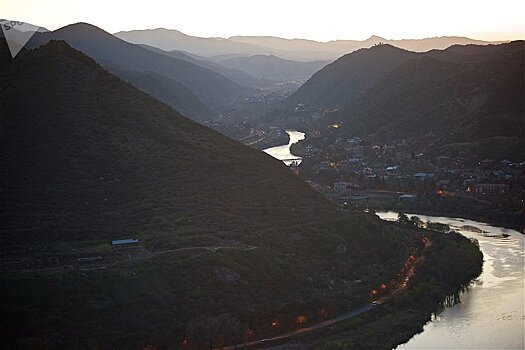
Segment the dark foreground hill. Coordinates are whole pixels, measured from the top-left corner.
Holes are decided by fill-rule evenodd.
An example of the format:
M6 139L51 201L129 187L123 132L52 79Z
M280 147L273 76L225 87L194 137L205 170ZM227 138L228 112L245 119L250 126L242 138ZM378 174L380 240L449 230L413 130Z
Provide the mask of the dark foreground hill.
M181 116L177 112L102 69L93 60L60 41L52 41L36 50L21 52L14 61L9 58L5 43L0 46L1 136L0 206L2 263L1 279L2 345L23 348L138 348L152 342L161 348L176 347L204 317L227 314L261 335L272 331L271 319L291 317L305 311L330 313L364 303L371 287L396 273L417 241L410 231L386 225L371 215L341 212L277 161L264 153L242 145ZM139 238L139 247L112 251L110 241L123 238ZM223 334L225 342L238 341Z

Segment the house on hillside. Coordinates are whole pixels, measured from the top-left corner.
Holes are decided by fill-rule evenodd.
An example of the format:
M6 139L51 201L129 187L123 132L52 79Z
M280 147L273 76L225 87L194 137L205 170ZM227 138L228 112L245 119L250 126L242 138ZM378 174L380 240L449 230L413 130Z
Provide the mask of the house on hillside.
M400 196L399 197L399 201L405 203L412 203L417 201L417 195L409 194L404 194Z
M138 239L128 238L130 239L126 239L112 240L112 246L115 248L120 248L137 246L139 244L139 240Z
M434 179L435 177L435 173L430 173L421 172L414 174L414 178L420 181L424 181L428 179Z
M352 184L348 182L335 182L334 185L334 192L339 193L350 193Z
M505 194L509 192L510 186L507 184L498 184L482 183L480 184L476 184L474 187L474 193L484 195L498 195Z

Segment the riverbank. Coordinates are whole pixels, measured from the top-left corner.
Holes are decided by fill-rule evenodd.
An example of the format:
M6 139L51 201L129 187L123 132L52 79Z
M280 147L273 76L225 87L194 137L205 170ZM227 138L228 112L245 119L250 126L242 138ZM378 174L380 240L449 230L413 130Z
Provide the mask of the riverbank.
M378 211L396 211L409 212L413 214L430 216L451 217L468 220L478 221L486 223L492 226L504 227L505 228L515 230L523 234L525 234L524 230L525 226L514 221L503 220L498 220L490 217L483 213L461 213L449 211L437 210L418 209L415 207L408 207L400 209L399 207L374 207L372 206L368 209Z
M307 345L308 349L391 349L406 342L415 335L423 331L423 326L445 307L459 301L459 296L482 271L483 256L475 242L455 232L444 234L426 230L421 231L432 243L424 255L424 262L418 267L406 291L387 300L381 305L358 317L319 331L311 335L306 335L296 340ZM462 266L461 271L456 271L456 266ZM391 225L401 225L396 222Z
M492 226L497 226L518 231L522 234L525 234L523 225L520 225L514 222L495 220L480 213L476 214L459 214L452 212L421 210L411 210L412 214L416 214L430 216L439 216L454 217L462 219L484 222Z

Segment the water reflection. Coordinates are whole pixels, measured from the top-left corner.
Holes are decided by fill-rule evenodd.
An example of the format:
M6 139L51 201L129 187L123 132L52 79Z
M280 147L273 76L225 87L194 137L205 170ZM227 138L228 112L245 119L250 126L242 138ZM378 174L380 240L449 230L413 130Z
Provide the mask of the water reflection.
M294 162L298 166L302 161L301 157L297 157L290 152L291 145L305 138L305 134L301 132L294 130L287 130L287 135L288 133L290 139L288 144L265 149L263 151L275 158L283 161L286 165L290 165Z
M525 261L524 236L517 231L488 225L484 223L463 219L417 215L424 221L429 221L446 223L466 236L477 239L484 256L484 264L479 283L474 283L461 297L461 303L446 309L426 325L423 332L413 337L408 343L401 345L396 349L523 349L525 345L524 287L525 279ZM397 220L397 212L377 213L382 218L386 220ZM460 227L466 225L476 227L485 232L473 232Z

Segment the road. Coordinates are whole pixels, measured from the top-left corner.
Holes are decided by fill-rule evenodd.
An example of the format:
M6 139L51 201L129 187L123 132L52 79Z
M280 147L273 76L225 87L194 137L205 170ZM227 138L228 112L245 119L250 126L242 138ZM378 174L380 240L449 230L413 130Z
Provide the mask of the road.
M272 342L286 339L298 335L311 332L324 327L349 319L366 312L373 308L372 304L369 304L340 315L322 322L298 329L294 331L270 338L261 339L236 346L223 347L222 349L230 350L248 347L257 346L270 345ZM409 269L405 273L403 283L393 288L388 295L384 295L375 301L379 304L381 304L386 300L398 294L408 286L408 282L414 275L416 266L420 264L424 259L424 254L415 259L412 254L405 265ZM423 242L424 250L428 249L433 244L427 237L423 237Z
M273 337L249 342L244 344L240 344L236 346L224 347L220 349L226 350L230 350L261 345L268 345L273 342L286 339L298 335L311 332L334 324L352 318L368 311L372 308L372 305L368 305L355 309L341 315L310 326L298 329L294 331Z

